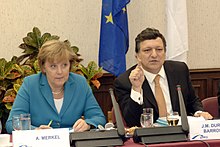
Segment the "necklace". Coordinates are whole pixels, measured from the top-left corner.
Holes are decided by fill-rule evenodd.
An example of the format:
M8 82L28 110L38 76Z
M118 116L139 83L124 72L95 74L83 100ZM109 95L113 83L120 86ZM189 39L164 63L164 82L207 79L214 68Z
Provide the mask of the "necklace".
M61 93L62 91L63 93L64 88L63 88L58 92L56 92L52 91L52 94L57 95Z

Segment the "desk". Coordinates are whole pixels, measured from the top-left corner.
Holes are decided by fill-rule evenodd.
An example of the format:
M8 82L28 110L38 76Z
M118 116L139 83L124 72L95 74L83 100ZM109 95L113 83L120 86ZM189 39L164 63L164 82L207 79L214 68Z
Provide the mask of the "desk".
M147 147L187 147L185 146L192 147L208 147L208 144L211 147L220 147L220 140L204 140L206 141L201 142L203 141L195 141L181 142L167 143L155 144L151 144L147 145ZM123 146L118 146L121 147L146 147L146 146L138 143L134 143L132 138L131 138L125 142ZM12 134L11 136L11 143L12 141Z
M180 142L168 143L154 144L150 144L146 146L148 147L185 147L187 146L192 147L190 146L195 147L208 147L208 144L211 147L220 147L220 140L207 140L203 141L194 141ZM145 147L145 145L140 144L136 143L134 143L132 138L128 140L127 140L122 147Z

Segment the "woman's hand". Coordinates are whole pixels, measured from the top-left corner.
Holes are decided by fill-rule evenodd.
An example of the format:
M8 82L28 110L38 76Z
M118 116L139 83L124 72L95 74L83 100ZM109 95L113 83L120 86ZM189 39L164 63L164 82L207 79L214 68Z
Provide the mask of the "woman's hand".
M73 126L74 131L77 132L82 132L90 129L90 125L89 125L84 121L86 120L84 120L80 118L80 119L77 120Z
M35 129L35 130L48 129L52 129L50 126L46 125L40 125L40 127L36 128Z

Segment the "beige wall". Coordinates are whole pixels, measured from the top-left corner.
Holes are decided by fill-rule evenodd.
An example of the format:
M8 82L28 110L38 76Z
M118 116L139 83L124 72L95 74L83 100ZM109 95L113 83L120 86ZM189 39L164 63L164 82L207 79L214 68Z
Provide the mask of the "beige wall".
M80 48L80 52L84 59L83 63L86 64L91 60L98 62L99 34L100 28L101 0L39 0L35 1L29 0L0 0L1 5L0 14L0 32L1 36L0 41L0 56L10 60L13 55L17 56L21 55L22 50L17 47L22 43L22 38L35 26L39 27L43 33L46 32L60 36L62 40L67 39L74 45L78 46ZM220 0L214 0L209 1L205 0L187 0L189 31L189 41L188 64L190 69L201 68L220 68L220 53L219 49L220 43L219 39L220 29ZM165 0L131 0L128 7L130 46L127 56L127 67L133 65L136 61L134 57L134 39L139 32L148 26L160 29L162 33L164 33L166 20L165 11Z

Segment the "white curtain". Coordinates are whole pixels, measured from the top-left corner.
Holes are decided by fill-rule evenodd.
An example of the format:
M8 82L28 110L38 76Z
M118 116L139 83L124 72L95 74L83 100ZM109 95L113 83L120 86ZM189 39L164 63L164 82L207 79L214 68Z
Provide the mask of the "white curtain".
M167 59L169 60L173 60L182 61L186 63L187 63L188 40L188 30L187 15L186 0L166 0L166 6L167 26L166 34L167 48Z

